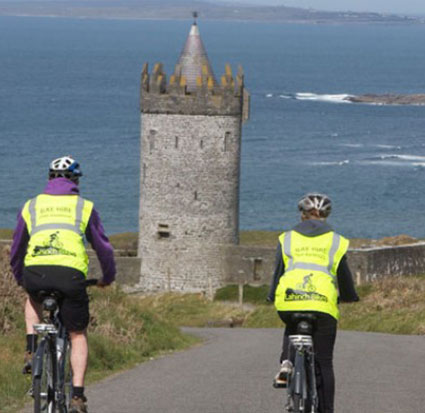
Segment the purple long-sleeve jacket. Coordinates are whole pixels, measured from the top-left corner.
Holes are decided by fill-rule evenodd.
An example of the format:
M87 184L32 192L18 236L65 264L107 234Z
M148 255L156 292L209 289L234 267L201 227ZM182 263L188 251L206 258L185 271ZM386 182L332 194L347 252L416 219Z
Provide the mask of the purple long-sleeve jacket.
M100 263L103 275L102 282L105 284L111 284L115 279L116 270L113 249L106 235L98 213L93 207L86 230L85 236L87 240L92 246L96 253ZM30 238L26 224L22 216L22 212L18 212L17 225L14 231L10 262L16 281L20 284L22 280L22 272L24 264L24 260L27 250L28 243ZM77 185L71 181L65 178L57 178L48 181L43 193L50 195L79 195L79 189Z

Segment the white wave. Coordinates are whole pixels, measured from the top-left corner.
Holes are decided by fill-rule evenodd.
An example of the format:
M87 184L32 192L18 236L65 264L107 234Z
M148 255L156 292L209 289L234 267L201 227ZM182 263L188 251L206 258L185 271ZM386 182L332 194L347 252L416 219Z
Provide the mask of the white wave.
M412 161L425 162L425 156L414 155L406 154L385 154L378 157L383 160L390 159L398 159L404 161Z
M267 96L265 97L270 98L274 96L272 95L274 94L270 93L265 95Z
M375 146L375 147L383 149L392 149L401 150L401 146L392 145L382 144L378 144L373 146Z
M351 143L343 143L345 144L340 144L340 146L342 146L352 148L359 148L364 147L364 144L356 143L357 144Z
M322 102L335 103L352 103L346 99L353 96L352 95L346 94L326 94L304 93L296 93L295 95L295 99L300 100L318 101Z
M322 166L341 166L347 164L351 163L350 162L347 158L346 160L340 161L332 161L314 162L313 165Z
M417 163L412 163L413 166L421 168L425 168L425 162L421 162Z
M408 163L403 163L394 161L384 160L364 160L359 162L360 163L363 165L383 166L400 167L412 165Z
M293 99L293 96L292 95L288 95L283 94L279 95L280 98L285 99Z

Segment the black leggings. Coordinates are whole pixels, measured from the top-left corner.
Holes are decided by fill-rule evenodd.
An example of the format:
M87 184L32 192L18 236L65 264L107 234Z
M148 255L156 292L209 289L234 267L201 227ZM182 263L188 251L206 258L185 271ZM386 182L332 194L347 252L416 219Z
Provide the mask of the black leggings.
M318 317L314 327L313 337L316 365L317 384L319 400L319 413L334 413L334 408L335 380L333 368L333 353L336 336L337 326L337 320L331 316L325 313L315 312L308 312L313 313ZM296 334L296 323L291 322L291 315L295 312L278 312L279 316L286 325L284 335L282 352L280 361L288 359L289 340L287 336Z

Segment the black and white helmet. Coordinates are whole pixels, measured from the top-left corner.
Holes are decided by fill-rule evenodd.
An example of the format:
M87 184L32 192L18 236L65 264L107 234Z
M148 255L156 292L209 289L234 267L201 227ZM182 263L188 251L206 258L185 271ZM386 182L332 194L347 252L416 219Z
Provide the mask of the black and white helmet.
M332 204L330 199L327 195L318 193L308 193L302 197L298 203L298 207L299 211L308 213L313 210L317 210L319 213L321 218L326 218L331 214Z
M79 177L82 176L82 173L79 166L79 163L74 160L71 156L64 156L54 160L50 163L49 172L49 179L55 179L53 178L63 177L71 180L75 182L78 182Z

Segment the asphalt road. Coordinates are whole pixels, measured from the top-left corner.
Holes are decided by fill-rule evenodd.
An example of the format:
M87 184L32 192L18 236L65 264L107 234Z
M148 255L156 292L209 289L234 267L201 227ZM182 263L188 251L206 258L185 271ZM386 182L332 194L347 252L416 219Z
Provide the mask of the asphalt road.
M88 388L89 413L273 413L283 412L283 398L286 391L273 389L271 383L278 366L278 359L281 343L282 331L275 329L186 329L191 333L204 337L204 343L191 349L144 363L129 371L106 379ZM398 336L371 333L339 332L336 345L335 364L337 385L335 413L425 413L425 336Z

